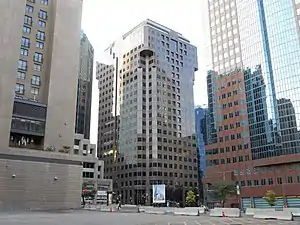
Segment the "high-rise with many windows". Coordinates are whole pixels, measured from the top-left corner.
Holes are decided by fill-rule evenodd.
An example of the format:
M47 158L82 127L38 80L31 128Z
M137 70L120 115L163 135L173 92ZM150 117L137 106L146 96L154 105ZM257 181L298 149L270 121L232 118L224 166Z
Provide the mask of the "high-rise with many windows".
M75 133L79 134L83 134L85 139L90 139L90 127L91 115L92 95L93 73L93 69L94 51L93 47L88 39L87 35L82 31L80 39L80 47L79 68L78 81L77 94L76 117L75 129Z
M279 196L283 196L277 202L277 207L299 207L300 199L293 197L299 195L300 175L300 139L298 127L300 113L298 105L300 100L300 72L299 68L300 64L300 4L299 0L208 0L212 56L212 70L207 73L208 101L208 143L206 147L207 173L204 182L208 184L224 180L236 181L240 188L241 202L242 207L262 207L268 205L262 197L267 190L272 190ZM234 200L228 204L234 204Z
M106 51L109 59L106 63L96 63L99 92L99 111L98 156L105 161L105 172L107 177L114 179L114 190L121 195L123 202L149 203L152 197L151 193L153 184L165 184L167 188L167 195L175 198L171 190L177 190L181 193L188 188L198 188L198 166L195 132L195 121L193 91L194 73L197 69L197 52L195 47L185 38L181 34L150 20L146 20L122 36L122 38L113 43Z
M77 82L79 63L80 33L82 0L63 1L57 0L33 0L21 1L1 0L0 5L0 105L0 164L2 168L0 175L0 186L1 210L23 209L72 208L80 206L81 180L81 157L73 155L76 104Z

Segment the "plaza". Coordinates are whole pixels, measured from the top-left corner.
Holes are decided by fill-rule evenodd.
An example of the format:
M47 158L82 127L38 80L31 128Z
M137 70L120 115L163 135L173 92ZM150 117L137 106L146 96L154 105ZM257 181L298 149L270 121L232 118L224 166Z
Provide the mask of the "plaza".
M108 212L107 213L94 211L79 210L77 211L49 212L32 212L0 214L0 225L20 225L24 224L37 225L58 225L62 224L67 225L252 225L257 224L264 225L275 224L280 225L299 224L299 221L288 222L271 220L258 220L250 218L213 218L206 215L197 217L189 216L190 217L181 216L161 215L157 215L128 213Z

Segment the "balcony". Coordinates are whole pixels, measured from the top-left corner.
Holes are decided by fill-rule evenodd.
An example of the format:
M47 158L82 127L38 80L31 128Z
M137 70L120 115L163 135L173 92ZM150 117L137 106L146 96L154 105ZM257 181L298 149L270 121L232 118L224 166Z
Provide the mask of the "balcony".
M10 139L9 142L9 147L16 148L32 149L37 150L43 150L44 144L44 137L42 137L31 135L26 135L15 133L11 133Z
M146 57L150 57L154 56L154 51L150 48L143 47L140 52L140 56L146 58Z
M47 107L46 105L40 103L27 100L19 99L15 99L14 101L12 121L11 124L11 133L23 134L43 137L45 132L45 123L46 119Z
M40 121L15 117L12 118L11 127L11 133L16 133L30 135L39 136L43 137L45 132L45 123L44 121Z

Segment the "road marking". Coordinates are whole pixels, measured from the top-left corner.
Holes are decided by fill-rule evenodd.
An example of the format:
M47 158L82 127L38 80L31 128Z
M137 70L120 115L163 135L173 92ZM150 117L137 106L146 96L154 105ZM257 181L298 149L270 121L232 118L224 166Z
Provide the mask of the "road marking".
M186 224L188 223L184 222L183 221L184 225L188 225Z
M201 225L198 221L194 221L197 225Z

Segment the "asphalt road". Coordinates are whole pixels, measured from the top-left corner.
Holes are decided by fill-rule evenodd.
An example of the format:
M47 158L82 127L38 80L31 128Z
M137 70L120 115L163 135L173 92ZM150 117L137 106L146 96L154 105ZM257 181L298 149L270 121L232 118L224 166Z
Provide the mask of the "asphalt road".
M39 213L35 212L21 213L11 213L7 214L3 213L0 214L0 225L255 225L294 225L299 224L299 221L290 222L261 220L256 220L249 218L239 218L235 219L223 218L211 218L207 216L194 217L190 217L166 215L157 215L125 213L107 213L92 211L83 211L63 212L45 212Z

